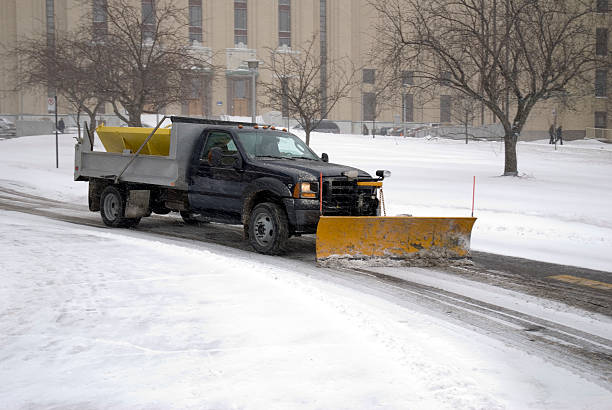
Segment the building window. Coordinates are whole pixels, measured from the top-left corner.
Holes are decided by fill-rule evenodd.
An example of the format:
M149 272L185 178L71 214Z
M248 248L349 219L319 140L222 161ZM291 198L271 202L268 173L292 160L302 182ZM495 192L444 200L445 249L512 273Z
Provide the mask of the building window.
M402 85L413 85L414 83L414 72L412 71L402 71Z
M363 121L374 121L376 118L376 97L375 93L363 93L362 99L363 101Z
M279 46L284 46L291 47L291 0L279 0Z
M372 84L376 83L375 82L375 69L363 69L363 83Z
M604 28L596 28L596 55L605 56L608 54L608 29Z
M94 40L98 41L105 37L108 31L107 16L107 0L93 0L93 30Z
M603 111L605 112L595 112L595 122L594 124L595 128L603 128L603 129L607 128L607 112Z
M189 38L190 44L195 45L201 45L203 42L202 17L202 0L189 0Z
M55 31L54 8L54 0L46 0L46 25L47 41L47 45L51 48L55 48Z
M607 13L608 11L608 0L597 0L597 2L596 11L599 13Z
M193 74L183 78L184 86L184 93L185 97L182 102L182 115L188 115L205 116L210 115L211 106L210 87L210 77L205 74Z
M607 97L607 70L596 70L595 83L595 97Z
M246 0L234 0L234 43L237 47L240 44L247 45L248 39L247 32L247 4Z
M155 9L154 0L141 0L142 18L142 23L143 27L142 31L143 41L153 41L155 30Z
M238 76L234 77L228 77L227 81L228 87L228 110L230 115L241 116L251 116L251 98L252 82L251 77L243 76Z
M411 94L404 94L402 100L402 122L414 122L414 108L413 104L414 100L414 96Z
M444 71L440 72L440 85L443 86L447 86L451 85L451 72L449 71Z
M46 34L47 46L50 51L55 49L55 29L54 6L54 0L46 0L45 6L46 26ZM56 90L50 83L47 89L47 93L48 97L52 97L56 94ZM56 74L53 70L49 68L48 73L49 78L54 78L55 74Z
M451 96L449 95L444 95L440 96L440 122L443 123L447 123L451 122Z

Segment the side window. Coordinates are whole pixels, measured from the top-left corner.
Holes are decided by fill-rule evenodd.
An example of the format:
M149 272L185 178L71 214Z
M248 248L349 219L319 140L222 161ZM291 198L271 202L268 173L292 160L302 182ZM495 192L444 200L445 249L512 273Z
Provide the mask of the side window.
M237 153L237 148L229 133L222 132L211 132L208 136L205 144L202 150L200 157L201 161L210 162L211 154L211 149L217 147L221 148L224 157L222 161L223 165L231 166L235 160L231 156Z

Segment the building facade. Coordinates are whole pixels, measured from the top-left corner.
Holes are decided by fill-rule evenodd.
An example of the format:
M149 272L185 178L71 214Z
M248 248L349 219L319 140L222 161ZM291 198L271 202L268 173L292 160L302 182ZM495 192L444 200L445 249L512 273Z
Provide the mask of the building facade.
M364 122L371 128L371 123L453 123L450 113L452 102L451 93L442 87L435 98L424 101L406 91L412 80L410 72L405 72L402 81L407 87L398 87L397 96L391 101L377 101L375 86L377 74L375 64L368 58L375 36L376 16L366 0L174 0L175 5L184 8L189 24L184 31L185 41L191 44L194 51L210 56L214 66L219 68L213 77L208 72L196 73L187 80L189 92L180 106L167 107L166 113L212 117L224 115L251 116L252 80L246 62L250 60L266 61L269 49L290 49L303 44L317 34L324 54L323 61L348 57L357 67L364 67L357 87L331 111L329 117L340 123L344 132L361 132ZM545 137L551 124L562 125L567 135L582 137L597 129L612 128L612 113L608 98L608 72L603 63L609 63L608 40L612 19L607 0L594 0L598 12L593 15L593 35L597 45L597 56L603 66L594 73L593 95L577 102L571 111L553 103L543 103L536 107L524 131L525 136ZM99 12L107 0L1 0L0 5L0 42L4 50L11 49L21 37L45 34L52 45L55 33L73 29L85 20L104 28L104 13ZM0 59L0 115L48 114L48 99L54 90L15 90L19 61L15 55ZM478 109L473 118L473 125L490 124L496 120L488 110ZM132 0L142 10L144 22L157 0ZM266 78L266 70L259 70L259 79ZM62 108L67 106L60 100L60 112L67 114ZM266 110L259 104L258 114ZM108 105L104 110L110 114L112 109ZM266 97L258 95L258 104Z

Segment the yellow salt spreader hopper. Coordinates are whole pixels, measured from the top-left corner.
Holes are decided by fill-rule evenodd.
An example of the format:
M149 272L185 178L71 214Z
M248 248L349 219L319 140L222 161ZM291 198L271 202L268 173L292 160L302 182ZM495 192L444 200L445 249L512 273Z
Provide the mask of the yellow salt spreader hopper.
M95 129L98 135L107 152L116 152L120 153L127 150L131 153L135 153L142 145L153 130L153 128L137 127L108 127L101 125ZM153 136L146 142L145 146L141 149L140 154L165 156L169 156L170 138L170 128L158 128Z

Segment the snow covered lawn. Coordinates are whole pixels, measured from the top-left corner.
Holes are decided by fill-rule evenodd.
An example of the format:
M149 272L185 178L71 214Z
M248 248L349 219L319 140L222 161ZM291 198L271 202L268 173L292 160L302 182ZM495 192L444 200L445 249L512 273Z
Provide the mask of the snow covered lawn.
M546 141L517 143L520 178L500 177L503 172L503 145L499 142L471 142L467 145L461 141L394 137L348 136L331 136L317 133L313 136L311 146L318 152L329 152L330 161L356 166L372 173L377 169L389 169L394 174L383 184L388 215L409 214L416 216L470 216L472 199L473 177L476 176L475 215L478 219L473 230L472 249L550 262L584 267L612 272L612 145L593 141L570 141L556 149Z

